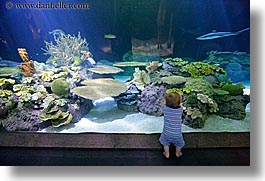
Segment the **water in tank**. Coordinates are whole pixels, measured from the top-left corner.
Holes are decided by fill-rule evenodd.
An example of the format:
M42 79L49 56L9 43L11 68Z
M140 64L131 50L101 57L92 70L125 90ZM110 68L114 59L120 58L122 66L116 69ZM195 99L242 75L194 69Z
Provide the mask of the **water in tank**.
M246 0L202 0L107 0L43 0L39 1L27 0L5 0L0 3L0 118L1 130L10 132L15 131L29 131L67 133L88 132L113 133L161 133L163 126L163 103L166 92L176 92L182 95L184 111L183 118L183 132L249 132L250 122L250 2Z

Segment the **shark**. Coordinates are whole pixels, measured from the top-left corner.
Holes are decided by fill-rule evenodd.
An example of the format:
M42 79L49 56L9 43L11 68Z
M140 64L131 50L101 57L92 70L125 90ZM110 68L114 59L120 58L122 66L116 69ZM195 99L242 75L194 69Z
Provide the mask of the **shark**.
M230 36L236 36L243 32L250 30L249 26L248 28L246 28L242 30L235 32L218 32L214 31L210 33L208 33L204 35L200 36L195 39L200 40L209 40L213 39L222 38Z

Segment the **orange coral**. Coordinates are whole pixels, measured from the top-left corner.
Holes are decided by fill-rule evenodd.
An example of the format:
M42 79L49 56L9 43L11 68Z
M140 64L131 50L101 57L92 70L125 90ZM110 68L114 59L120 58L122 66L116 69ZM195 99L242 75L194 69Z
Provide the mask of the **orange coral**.
M30 76L36 72L34 66L34 64L32 60L29 60L29 57L27 52L25 48L18 48L18 52L20 56L23 61L19 67L20 70L21 68L22 73L25 77L29 77Z
M159 63L158 61L152 61L149 66L146 67L146 70L150 73L155 72L157 70Z

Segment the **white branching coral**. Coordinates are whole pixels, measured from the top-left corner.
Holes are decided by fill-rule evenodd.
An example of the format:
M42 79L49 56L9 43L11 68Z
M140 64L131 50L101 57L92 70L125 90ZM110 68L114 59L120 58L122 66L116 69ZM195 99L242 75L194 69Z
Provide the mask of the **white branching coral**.
M77 58L81 59L83 51L84 52L89 52L88 44L85 38L81 38L80 31L77 36L68 34L66 34L61 30L55 30L49 33L52 34L54 38L55 44L52 43L54 42L49 42L45 41L46 47L46 49L41 49L46 52L43 54L48 55L50 55L48 62L56 67L66 65L72 65L74 62L76 58Z

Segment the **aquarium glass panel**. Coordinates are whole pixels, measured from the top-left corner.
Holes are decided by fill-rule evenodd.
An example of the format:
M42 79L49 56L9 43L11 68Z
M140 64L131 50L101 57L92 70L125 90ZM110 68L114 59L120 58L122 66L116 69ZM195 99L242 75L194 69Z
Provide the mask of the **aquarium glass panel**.
M106 133L141 133L146 134L161 133L163 129L164 119L165 96L170 93L178 93L182 98L180 105L184 110L182 116L182 132L249 132L250 127L250 0L112 0L1 0L0 5L0 131L14 132L19 131L25 132L72 133L89 132Z

